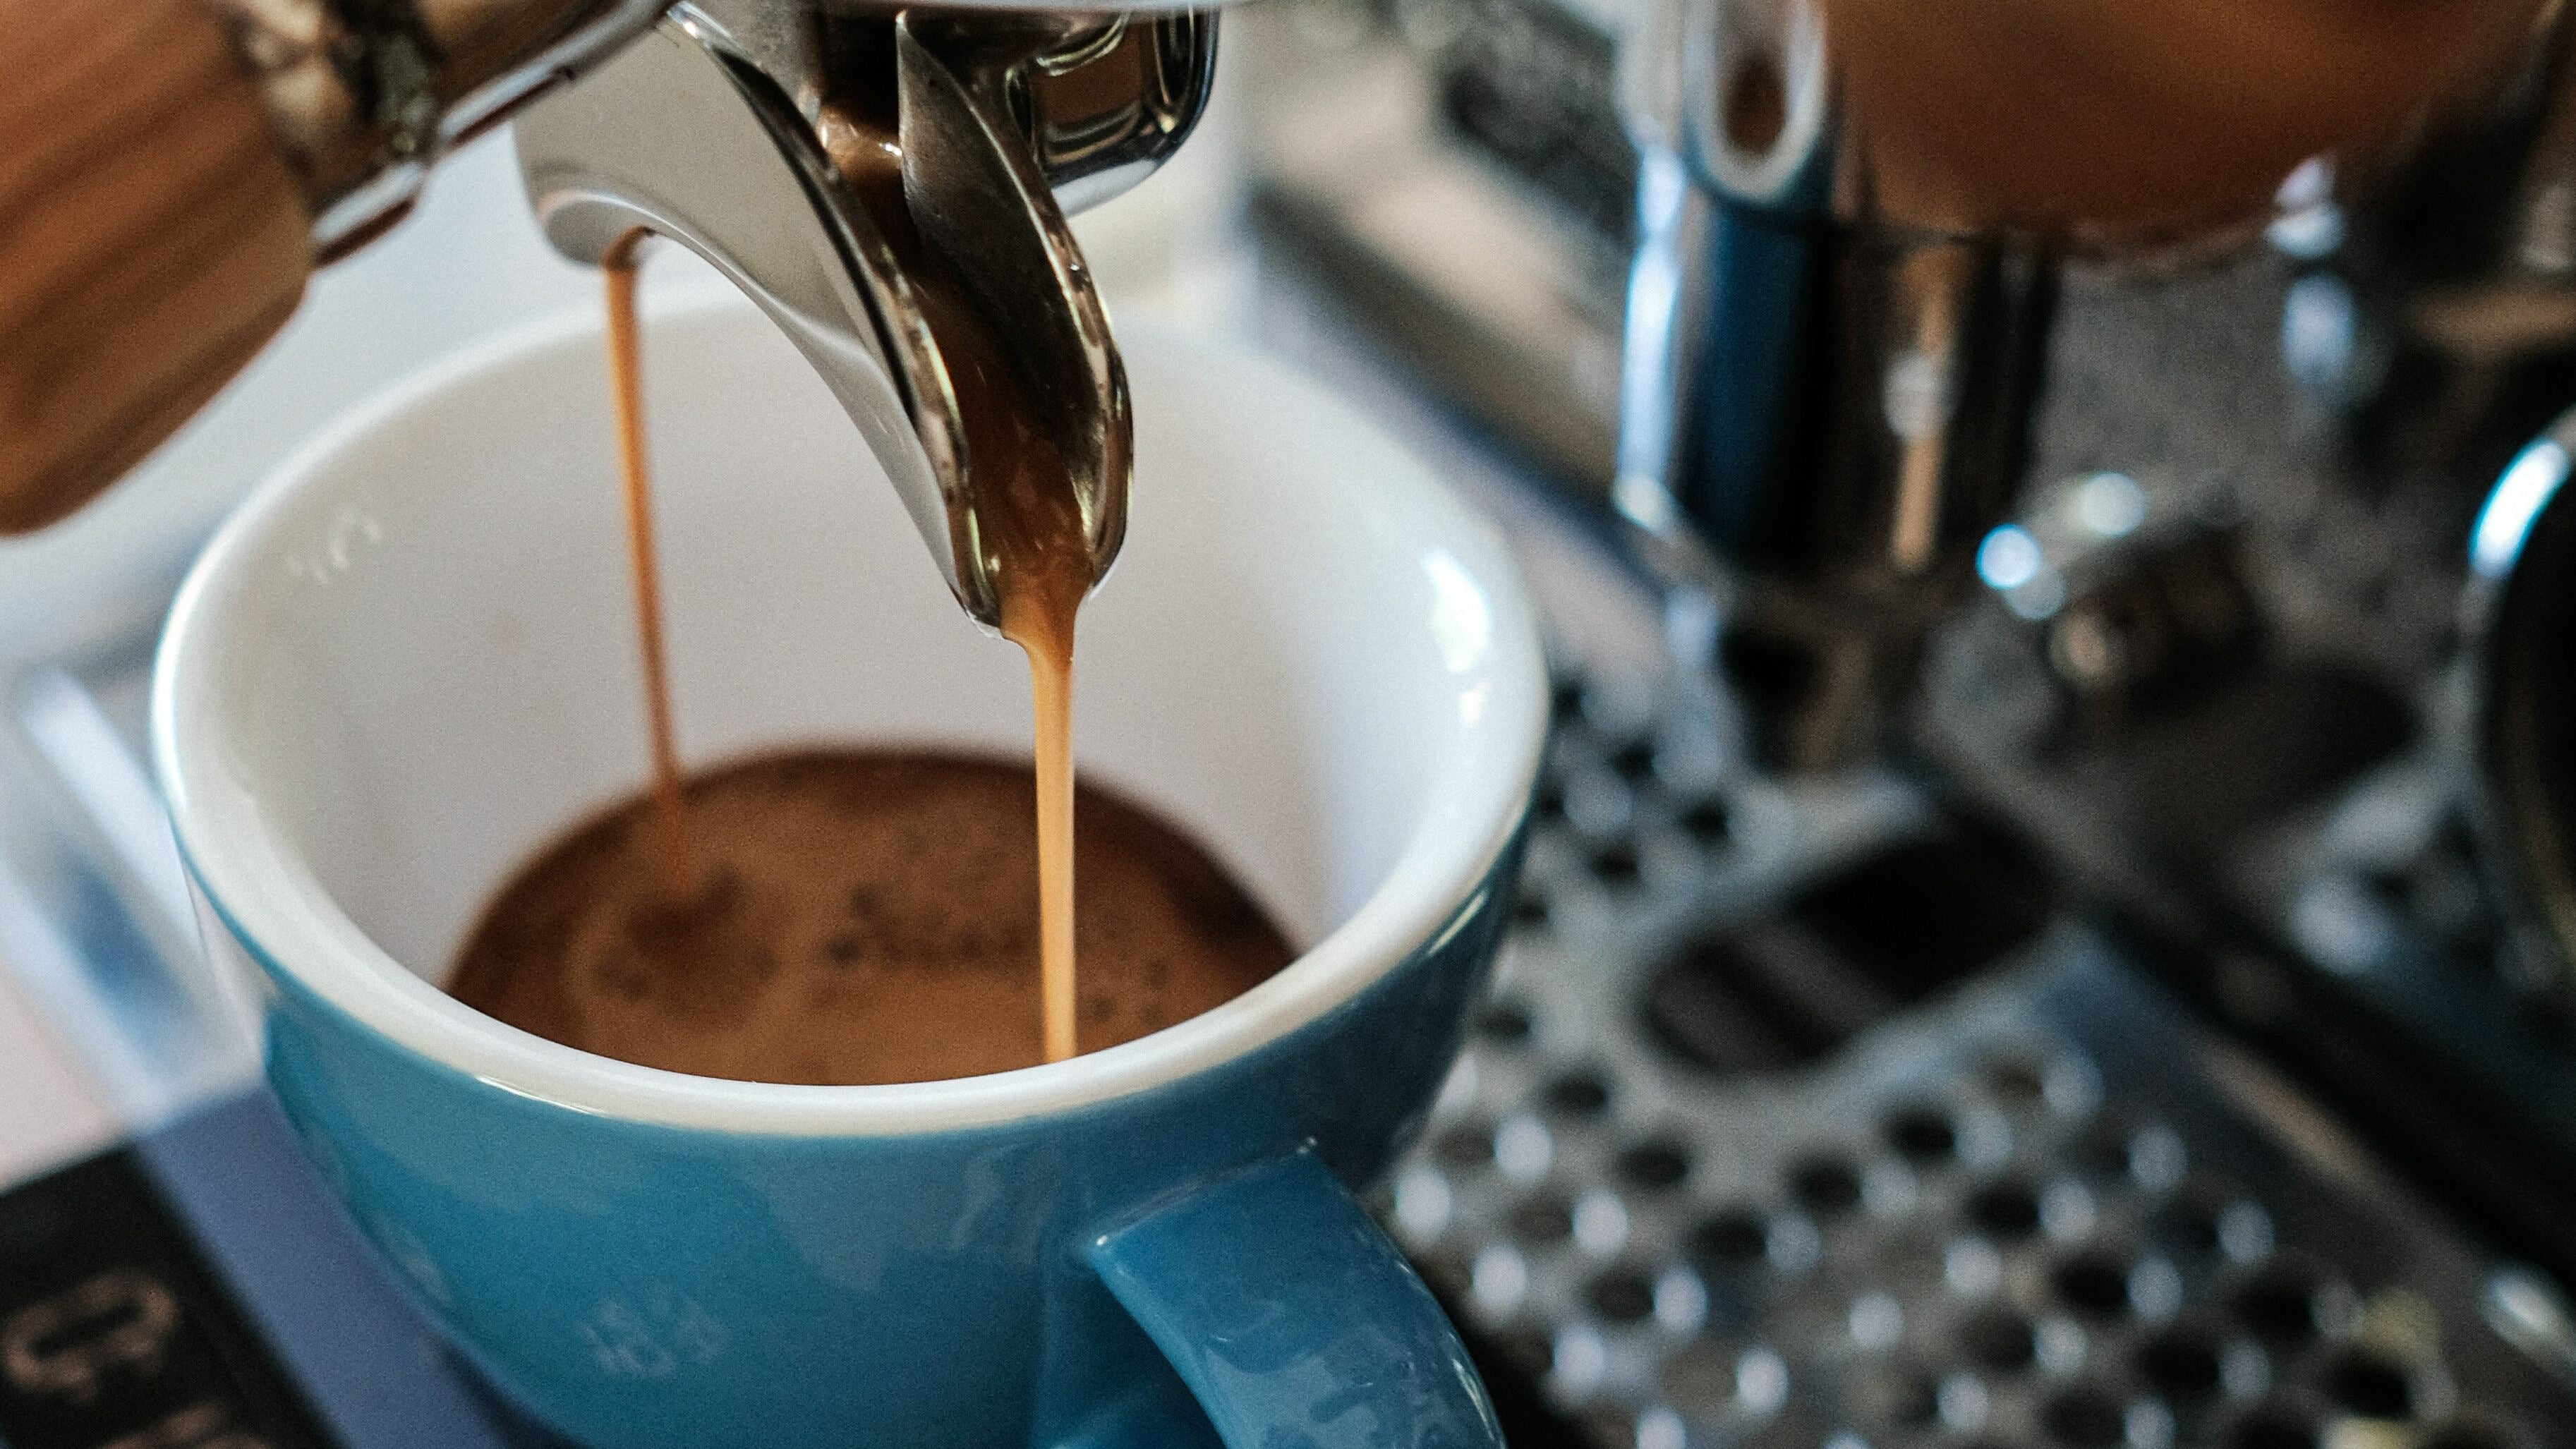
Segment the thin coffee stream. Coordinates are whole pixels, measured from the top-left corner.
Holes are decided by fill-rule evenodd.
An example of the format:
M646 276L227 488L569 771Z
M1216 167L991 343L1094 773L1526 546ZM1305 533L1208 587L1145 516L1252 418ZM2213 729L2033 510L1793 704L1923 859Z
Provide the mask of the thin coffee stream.
M1041 935L1041 1005L1047 1061L1076 1054L1075 789L1071 747L1071 699L1076 615L1094 580L1087 533L1063 456L1031 418L1022 382L959 287L935 257L925 257L911 268L919 303L939 337L977 477L980 523L1000 566L995 571L1003 635L1025 651L1031 672Z
M1076 1054L1075 789L1071 749L1071 691L1076 612L1095 581L1089 536L1066 458L1039 421L1031 385L1014 364L1008 344L959 271L915 229L905 190L898 125L891 118L844 112L834 104L823 128L835 165L894 253L944 362L976 492L977 547L986 551L999 603L1001 633L1024 650L1031 669L1041 922L1041 1012L1047 1061Z
M676 749L649 482L641 385L636 245L642 233L631 233L610 255L605 265L607 338L634 606L646 695L646 713L653 772L652 811L656 861L663 890L672 900L687 897L697 882L683 802L683 782Z

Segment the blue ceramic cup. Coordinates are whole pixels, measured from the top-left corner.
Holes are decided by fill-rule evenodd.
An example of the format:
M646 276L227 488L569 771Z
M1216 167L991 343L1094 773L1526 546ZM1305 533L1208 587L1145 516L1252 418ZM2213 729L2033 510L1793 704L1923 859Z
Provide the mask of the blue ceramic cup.
M494 1023L436 986L486 894L561 826L642 782L646 753L597 324L577 317L423 377L328 435L265 487L217 537L181 594L158 665L154 746L213 957L257 992L270 1078L323 1175L421 1303L505 1392L585 1446L1175 1445L1483 1445L1497 1440L1483 1391L1431 1297L1352 1198L1424 1118L1503 927L1547 708L1531 610L1498 535L1360 418L1293 375L1237 351L1135 325L1124 330L1138 428L1133 520L1123 562L1082 618L1076 736L1081 768L1189 826L1275 911L1304 953L1272 980L1185 1024L1075 1060L980 1078L866 1088L699 1079L591 1056ZM864 740L1026 751L1027 683L1017 652L976 632L951 602L897 500L805 364L752 312L729 304L678 310L649 329L647 364L681 744L698 761L794 742Z

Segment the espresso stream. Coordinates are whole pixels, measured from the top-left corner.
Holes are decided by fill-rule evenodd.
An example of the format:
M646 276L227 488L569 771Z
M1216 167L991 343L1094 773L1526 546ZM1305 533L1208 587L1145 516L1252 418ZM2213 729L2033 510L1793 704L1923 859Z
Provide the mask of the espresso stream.
M636 255L641 233L632 233L611 252L604 265L608 361L618 443L633 600L646 693L646 715L653 773L652 802L655 865L662 890L670 900L686 899L697 883L685 813L670 694L643 411Z
M955 274L924 248L907 269L946 363L977 484L980 540L991 552L1003 633L1029 658L1035 723L1033 772L929 753L842 752L773 757L686 780L675 743L645 445L634 234L606 258L607 336L653 772L649 794L581 827L523 870L485 911L450 980L452 994L507 1022L592 1051L676 1070L763 1080L845 1082L912 1080L1006 1069L1120 1042L1218 1003L1285 964L1289 948L1261 910L1188 838L1133 806L1083 791L1083 818L1106 817L1078 843L1070 725L1074 617L1094 578L1087 530L1062 454L1032 418L1026 386ZM1012 896L1010 857L992 838L1012 821L1031 850L1032 890ZM1096 940L1109 964L1078 988L1074 961L1082 940ZM1108 878L1087 888L1086 929L1076 927L1076 858ZM996 797L1016 778L1022 806L1034 796L1035 836ZM1035 905L1034 940L1013 933L1014 902ZM1029 956L1040 962L1039 1012L1024 1009ZM870 165L871 185L899 187L899 176Z
M924 255L909 270L919 305L940 342L975 474L981 533L1000 565L991 572L999 595L1001 632L1024 651L1030 665L1041 931L1041 1004L1046 1060L1060 1060L1076 1054L1075 785L1070 744L1075 617L1094 580L1087 532L1064 458L1051 438L1032 422L1023 382L950 272L935 255Z
M885 117L870 118L829 106L822 132L840 174L880 228L882 242L894 252L944 364L975 487L978 545L989 552L1003 636L1023 649L1031 670L1041 932L1041 1002L1046 1059L1060 1060L1076 1054L1075 785L1070 746L1075 615L1095 580L1088 530L1064 455L1038 419L1029 385L987 312L946 257L914 230L904 191L898 128Z

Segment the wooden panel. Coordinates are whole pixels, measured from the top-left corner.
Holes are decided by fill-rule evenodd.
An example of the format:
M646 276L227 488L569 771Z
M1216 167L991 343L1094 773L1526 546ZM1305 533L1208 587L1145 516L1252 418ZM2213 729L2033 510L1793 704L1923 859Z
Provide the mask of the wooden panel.
M95 495L189 417L250 358L295 308L309 269L308 216L276 150L256 93L203 0L131 0L64 6L57 0L0 0L0 33L12 38L0 61L0 532L20 532L50 523Z

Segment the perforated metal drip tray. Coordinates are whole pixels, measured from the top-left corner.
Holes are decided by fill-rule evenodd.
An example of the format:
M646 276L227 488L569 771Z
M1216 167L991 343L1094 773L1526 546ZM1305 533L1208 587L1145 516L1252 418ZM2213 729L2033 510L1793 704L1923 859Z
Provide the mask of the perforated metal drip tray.
M2565 1317L2546 1283L2491 1261L2387 1178L2294 1091L2214 1038L2051 902L2045 886L2010 849L1961 835L1885 784L1793 797L1717 774L1676 724L1598 707L1602 692L1568 685L1522 910L1491 999L1421 1143L1381 1195L1380 1211L1475 1342L1520 1439L1660 1449L1733 1444L1830 1449L1919 1444L2334 1449L2499 1449L2576 1442Z

